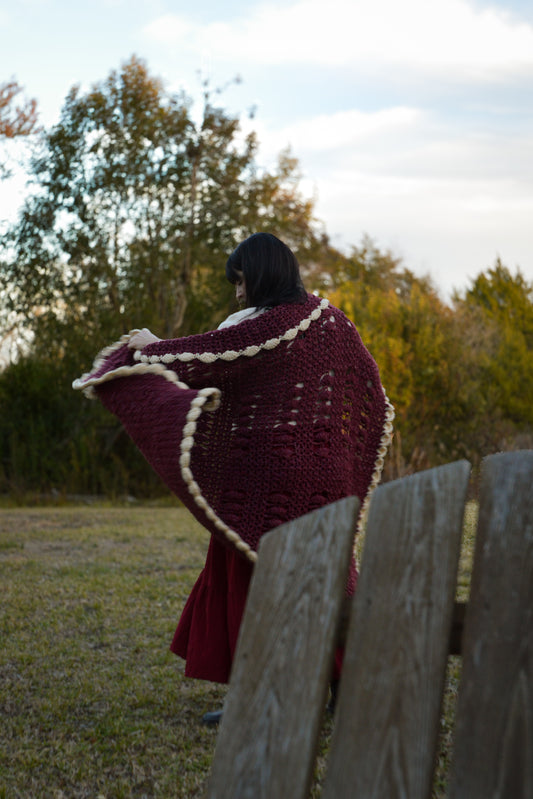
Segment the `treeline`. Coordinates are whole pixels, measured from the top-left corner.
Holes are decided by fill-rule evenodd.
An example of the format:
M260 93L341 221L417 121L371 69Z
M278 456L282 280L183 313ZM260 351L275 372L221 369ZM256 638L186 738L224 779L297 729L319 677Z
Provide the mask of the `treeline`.
M133 327L147 326L163 338L212 329L233 309L232 287L223 279L226 256L241 239L255 230L270 230L288 243L299 256L307 288L327 296L353 319L380 367L387 392L396 409L396 437L385 471L389 477L465 456L476 463L490 451L533 445L533 287L499 261L479 275L469 289L446 304L428 278L417 278L401 263L365 239L347 255L335 250L314 217L313 203L300 194L297 160L285 151L272 171L258 168L256 135L242 136L238 121L214 103L217 93L204 84L202 114L197 115L188 96L169 93L140 60L134 58L85 94L73 87L66 99L58 124L37 134L27 170L33 185L17 220L3 235L1 296L3 353L10 341L16 355L0 374L0 493L48 492L151 496L164 490L112 416L71 390L72 380L90 367L97 351Z
M388 476L397 476L463 457L478 465L483 456L497 451L533 447L533 288L518 271L514 275L498 258L493 267L481 272L466 291L454 295L451 306L444 303L429 280L417 278L408 270L402 268L388 255L382 255L369 244L356 250L335 276L334 289L327 295L355 321L365 342L378 361L387 391L396 408L396 438L387 467Z

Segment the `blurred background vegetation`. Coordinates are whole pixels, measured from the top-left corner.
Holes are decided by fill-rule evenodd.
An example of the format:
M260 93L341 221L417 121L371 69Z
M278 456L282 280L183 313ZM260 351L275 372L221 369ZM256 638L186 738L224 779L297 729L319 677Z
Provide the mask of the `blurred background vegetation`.
M16 222L3 225L0 247L0 493L12 496L86 494L151 497L167 492L112 416L71 389L72 380L89 369L97 352L132 328L146 326L161 337L182 336L214 328L234 308L233 289L224 279L225 258L240 240L256 230L271 231L287 242L299 258L307 289L327 297L354 321L380 368L382 379L397 413L395 439L385 468L385 480L465 456L476 467L484 455L499 450L533 447L533 285L498 259L446 302L428 277L417 277L390 252L381 252L367 236L348 253L334 249L322 224L315 218L313 201L301 194L298 161L288 150L281 153L274 170L260 169L256 162L257 140L254 134L243 135L237 120L220 107L220 93L205 82L202 86L202 113L194 113L190 96L169 93L143 62L134 57L86 93L74 87L66 97L59 122L49 130L38 129L35 100L17 101L21 90L13 80L0 86L0 144L17 138L27 143L29 190Z

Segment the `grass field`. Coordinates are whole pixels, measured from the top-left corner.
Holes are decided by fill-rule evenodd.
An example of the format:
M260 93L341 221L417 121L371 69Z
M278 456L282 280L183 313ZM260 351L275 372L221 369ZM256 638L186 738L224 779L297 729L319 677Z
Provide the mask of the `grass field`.
M199 724L203 712L221 706L225 687L183 678L183 663L167 650L184 602L202 566L207 546L207 533L180 507L64 507L0 509L0 580L2 595L0 607L0 799L118 799L130 797L192 799L203 795L217 733ZM459 661L451 657L444 708L438 778L435 787L435 798L444 797ZM465 599L469 585L472 519L468 520L460 577L460 592ZM326 719L320 745L322 754L326 753L332 723Z

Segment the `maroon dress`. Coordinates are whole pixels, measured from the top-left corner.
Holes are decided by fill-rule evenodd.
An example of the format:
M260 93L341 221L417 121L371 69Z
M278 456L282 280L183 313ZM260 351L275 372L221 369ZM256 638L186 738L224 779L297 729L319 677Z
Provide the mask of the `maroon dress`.
M215 537L211 537L205 565L194 586L184 608L170 648L172 652L186 661L185 676L223 683L228 683L253 567L250 561L220 543ZM352 560L346 595L353 596L357 580L356 560ZM336 654L333 679L338 679L342 662L343 651L339 649Z
M212 536L210 542L205 565L196 582L184 608L170 648L177 655L186 661L185 676L223 683L228 682L240 626L254 565L246 558L229 549Z

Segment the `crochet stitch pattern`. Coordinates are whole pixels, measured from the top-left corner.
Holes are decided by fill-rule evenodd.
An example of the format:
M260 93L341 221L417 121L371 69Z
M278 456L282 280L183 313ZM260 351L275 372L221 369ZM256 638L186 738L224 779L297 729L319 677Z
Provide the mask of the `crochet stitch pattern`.
M209 531L254 562L259 541L267 530L353 493L365 504L380 479L384 458L392 436L393 409L380 383L378 369L352 322L326 300L308 294L305 302L278 306L258 316L220 330L179 339L158 341L135 353L126 345L134 331L100 353L91 371L74 382L73 387L98 398L117 417L159 476Z

